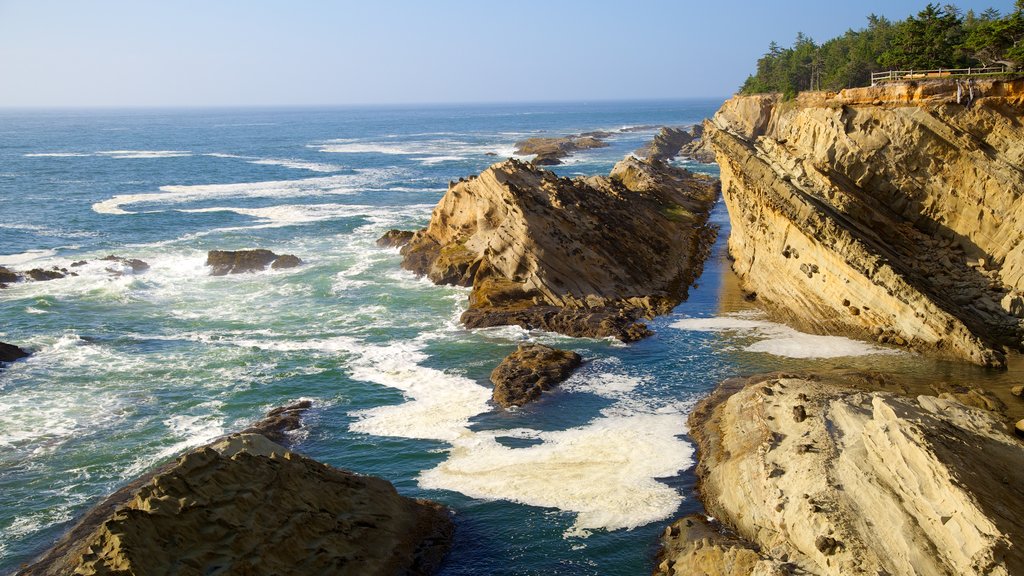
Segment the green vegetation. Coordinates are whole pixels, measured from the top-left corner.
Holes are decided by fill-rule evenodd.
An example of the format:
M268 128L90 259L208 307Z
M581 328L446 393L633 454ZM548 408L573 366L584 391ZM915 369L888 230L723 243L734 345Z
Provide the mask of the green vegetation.
M1003 15L992 8L978 14L970 10L965 14L953 5L929 4L915 16L896 23L875 15L868 16L868 27L858 30L850 29L843 35L819 45L801 32L791 48L783 48L773 41L764 57L758 60L756 73L748 77L740 92L746 94L782 91L789 98L803 90L833 90L870 84L871 73L892 69L919 70L1005 65L1013 69L1024 63L1024 0L1017 0L1013 12Z

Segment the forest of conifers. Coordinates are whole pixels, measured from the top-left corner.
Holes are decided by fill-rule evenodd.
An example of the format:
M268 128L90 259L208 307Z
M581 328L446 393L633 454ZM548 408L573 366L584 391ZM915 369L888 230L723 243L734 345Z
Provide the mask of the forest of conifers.
M1007 15L991 8L978 14L971 10L965 13L952 4L929 4L917 14L897 23L875 15L869 16L867 27L857 30L850 29L843 35L820 44L800 33L791 48L783 48L773 41L764 57L758 60L756 73L748 77L740 91L745 94L771 92L781 92L790 97L803 90L833 90L870 84L871 73L890 69L923 70L1004 65L1011 70L1024 63L1024 0L1016 0L1015 9Z

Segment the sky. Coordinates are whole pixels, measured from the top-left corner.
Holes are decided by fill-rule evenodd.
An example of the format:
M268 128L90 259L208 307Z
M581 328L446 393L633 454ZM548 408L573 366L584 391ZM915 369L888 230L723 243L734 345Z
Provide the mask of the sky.
M922 9L927 1L887 0L836 1L820 0L676 0L584 1L336 0L0 0L0 107L127 107L300 106L370 104L575 101L725 97L736 91L773 39L788 47L799 30L820 42L865 24L870 12L899 20ZM956 1L961 9L1010 11L1014 0Z

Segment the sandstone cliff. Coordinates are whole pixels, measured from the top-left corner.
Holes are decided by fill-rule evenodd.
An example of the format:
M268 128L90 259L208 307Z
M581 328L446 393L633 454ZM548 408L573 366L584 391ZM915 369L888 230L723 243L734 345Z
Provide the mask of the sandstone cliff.
M665 313L685 298L689 286L698 277L717 230L708 223L709 212L717 196L717 181L657 162L647 162L630 157L617 164L608 177L566 179L515 159L496 164L477 176L452 184L433 212L430 223L403 247L403 266L436 282L472 287L469 308L461 319L469 328L512 324L578 336L615 337L628 342L650 334L637 319Z
M1021 348L1024 287L1024 82L978 82L979 97L970 103L956 104L956 84L946 81L844 90L837 93L806 93L787 103L772 95L734 97L719 110L704 134L716 152L732 226L729 249L742 282L768 309L805 330L854 335L996 367L1005 365L1004 347Z
M695 410L690 420L691 434L698 443L700 492L708 513L732 528L740 539L688 523L667 528L659 574L692 575L697 561L729 560L740 569L722 574L901 575L1007 575L1024 573L1024 520L1019 513L1024 505L1024 446L1006 432L1006 424L993 413L932 396L906 397L887 392L868 392L878 383L835 377L778 375L725 384Z
M35 564L24 569L20 575L130 575L246 574L254 575L318 574L359 575L430 574L437 568L450 543L453 523L440 505L401 497L389 482L336 469L293 452L253 430L283 439L283 432L298 426L298 414L308 403L275 410L253 428L191 451L127 486L90 511L76 527Z

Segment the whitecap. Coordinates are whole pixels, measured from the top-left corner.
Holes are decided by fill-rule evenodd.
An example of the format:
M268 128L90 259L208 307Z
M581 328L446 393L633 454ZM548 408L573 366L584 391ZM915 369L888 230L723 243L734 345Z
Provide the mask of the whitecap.
M47 152L45 153L29 153L22 155L25 157L52 157L56 158L73 157L85 157L93 155L89 153L73 152Z
M56 255L56 250L50 249L37 249L15 254L0 255L0 266L19 266L27 264L34 261L46 259Z
M703 332L730 333L743 338L754 338L758 341L744 347L744 351L764 353L791 358L814 359L860 356L875 354L900 354L899 350L885 348L866 342L839 336L819 335L804 333L783 324L768 321L747 313L740 313L709 318L685 318L677 321L670 325L676 329Z
M100 151L96 152L97 155L109 157L115 159L147 159L166 158L185 157L193 155L190 151L170 150L112 150L108 151Z

